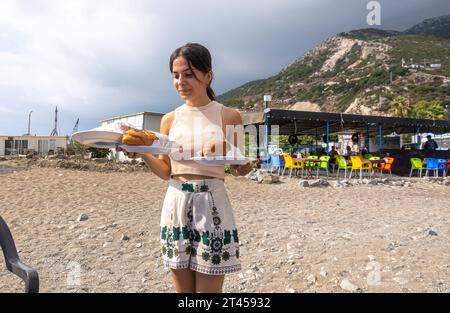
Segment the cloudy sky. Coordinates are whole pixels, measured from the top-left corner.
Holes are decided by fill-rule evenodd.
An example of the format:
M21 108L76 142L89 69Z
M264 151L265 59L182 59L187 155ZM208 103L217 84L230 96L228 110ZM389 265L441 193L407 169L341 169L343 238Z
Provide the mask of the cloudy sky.
M168 66L169 56L175 48L188 42L199 42L208 47L212 53L215 76L213 87L218 95L249 81L269 77L324 40L338 32L367 27L367 0L165 0L0 0L0 135L19 135L27 132L29 111L33 111L31 118L31 134L49 135L53 128L55 106L58 105L60 135L70 134L76 120L80 118L79 131L98 126L98 120L119 115L143 111L168 112L183 103L173 89ZM450 2L446 0L381 0L381 28L403 30L427 18L450 13Z

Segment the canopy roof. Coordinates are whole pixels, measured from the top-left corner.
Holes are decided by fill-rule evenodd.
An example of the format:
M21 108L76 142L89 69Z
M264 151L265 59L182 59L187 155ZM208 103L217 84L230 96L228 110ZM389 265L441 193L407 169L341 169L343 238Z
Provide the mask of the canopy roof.
M301 135L322 135L326 133L327 125L328 124L330 134L359 132L373 134L379 134L380 128L381 127L383 134L389 134L395 131L397 134L406 133L432 133L437 134L450 133L450 120L436 120L405 118L378 116L358 115L338 113L298 111L275 109L267 109L269 125L280 125L279 134L284 135L296 134ZM258 112L241 112L244 126L254 124L252 125L264 124L265 120L265 115L263 111Z

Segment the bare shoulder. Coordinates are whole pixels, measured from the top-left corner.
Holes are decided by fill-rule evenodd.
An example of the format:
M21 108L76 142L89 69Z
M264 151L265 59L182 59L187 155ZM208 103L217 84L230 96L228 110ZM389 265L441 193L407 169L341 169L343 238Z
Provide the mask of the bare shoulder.
M241 115L239 111L233 108L223 106L223 118L226 125L237 125L242 124L242 119Z
M167 113L162 117L160 127L160 132L163 134L168 134L171 127L172 123L174 119L174 111L172 111Z

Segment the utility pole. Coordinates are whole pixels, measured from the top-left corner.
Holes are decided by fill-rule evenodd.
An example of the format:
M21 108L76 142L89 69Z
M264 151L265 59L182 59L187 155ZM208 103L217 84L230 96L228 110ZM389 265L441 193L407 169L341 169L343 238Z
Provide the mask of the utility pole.
M30 136L31 135L30 130L30 125L31 113L34 111L30 111L29 113L28 124L28 130L27 135Z
M58 130L57 121L57 117L58 111L56 106L55 115L55 126L53 130L50 135L51 136L58 136Z
M78 118L74 127L72 131L72 134L78 131L79 118Z

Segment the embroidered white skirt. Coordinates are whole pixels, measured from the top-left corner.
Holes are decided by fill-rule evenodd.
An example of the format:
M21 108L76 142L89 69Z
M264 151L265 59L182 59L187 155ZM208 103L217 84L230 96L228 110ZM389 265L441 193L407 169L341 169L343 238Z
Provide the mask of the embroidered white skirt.
M239 258L239 243L238 234L232 209L223 180L216 179L193 180L184 183L170 178L168 189L164 200L161 217L161 229L160 233L161 243L161 251L165 268L180 269L189 268L195 271L211 275L221 275L236 272L241 270Z

